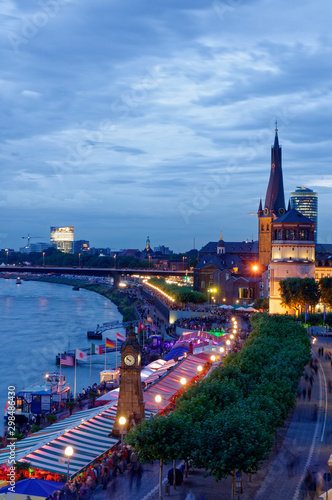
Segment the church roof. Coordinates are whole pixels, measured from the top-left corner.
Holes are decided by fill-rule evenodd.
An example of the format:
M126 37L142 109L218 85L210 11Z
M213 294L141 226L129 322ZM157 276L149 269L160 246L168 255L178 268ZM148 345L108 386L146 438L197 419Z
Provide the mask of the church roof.
M313 224L313 221L308 218L295 209L291 209L291 210L287 212L282 216L273 221L273 223L303 223L307 224L308 223Z
M212 254L217 252L217 247L222 245L219 243L222 243L225 248L226 254L239 253L258 253L258 241L253 241L245 242L247 241L239 242L224 242L223 240L218 242L209 242L201 248L200 252L208 253L212 253Z
M232 255L222 254L220 255L207 255L202 257L195 268L196 270L205 268L206 267L212 265L222 270L225 269L230 269L236 267L242 270L244 266L243 262L238 255Z

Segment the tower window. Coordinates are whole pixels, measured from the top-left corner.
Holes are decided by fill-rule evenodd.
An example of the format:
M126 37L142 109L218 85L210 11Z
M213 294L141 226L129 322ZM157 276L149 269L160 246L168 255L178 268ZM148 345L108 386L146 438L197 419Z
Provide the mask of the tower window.
M267 231L269 231L269 225L267 223L266 230Z
M285 234L285 239L288 240L289 240L289 235L290 237L289 231L290 230L286 229Z
M264 225L262 223L261 228L262 233L264 230Z

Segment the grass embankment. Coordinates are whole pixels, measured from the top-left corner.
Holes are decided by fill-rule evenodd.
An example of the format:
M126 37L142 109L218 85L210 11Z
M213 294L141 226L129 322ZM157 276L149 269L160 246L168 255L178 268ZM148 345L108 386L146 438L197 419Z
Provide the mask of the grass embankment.
M108 285L93 283L88 283L83 280L58 277L34 277L24 277L24 280L30 280L48 282L72 286L77 286L84 289L95 292L105 297L111 301L117 306L119 311L123 316L123 321L130 321L136 319L134 308L136 302L131 302L126 294L122 294Z
M224 361L223 366L213 371L210 376L199 383L188 388L176 402L176 410L167 417L153 418L145 421L128 434L127 441L138 449L142 460L161 459L168 461L174 459L190 459L195 468L203 468L218 480L234 474L235 470L251 473L257 471L268 456L273 445L277 428L281 426L295 403L295 396L303 370L310 358L310 342L305 329L296 323L295 319L289 316L270 316L266 314L258 314L251 319L254 329L241 351L230 355Z
M196 304L201 303L205 303L207 300L207 296L202 293L197 291L193 291L192 287L183 286L179 286L175 284L166 283L165 278L151 278L149 281L150 284L158 288L173 298L176 302L181 303L194 303Z

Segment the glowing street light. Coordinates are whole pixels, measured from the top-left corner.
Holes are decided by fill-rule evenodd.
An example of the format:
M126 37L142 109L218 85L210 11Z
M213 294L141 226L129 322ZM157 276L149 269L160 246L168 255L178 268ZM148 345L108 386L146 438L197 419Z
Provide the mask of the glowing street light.
M199 381L201 378L201 373L203 369L203 368L200 364L198 367L197 365L197 369L199 376Z
M233 329L233 334L236 334L237 332L237 330L235 329Z
M224 347L220 347L219 351L220 349L220 353L224 353L225 350Z
M159 394L155 396L155 400L158 406L158 415L159 413L159 406L162 399L162 398Z
M226 341L227 346L230 346L231 345L231 341L229 340Z
M123 450L123 432L124 424L125 426L127 420L126 419L125 417L120 417L119 419L119 423L121 426L121 450Z
M42 252L43 260L43 266L45 266L45 252Z
M212 362L215 362L216 360L216 358L213 354L210 358Z
M234 339L234 335L232 333L230 336L230 339Z
M74 451L72 447L71 446L67 446L64 452L68 459L67 474L67 483L69 480L69 473L70 457L73 455Z
M182 378L181 377L180 382L183 386L187 383L186 378Z
M252 270L255 272L259 271L258 270L258 266L257 265L253 265Z

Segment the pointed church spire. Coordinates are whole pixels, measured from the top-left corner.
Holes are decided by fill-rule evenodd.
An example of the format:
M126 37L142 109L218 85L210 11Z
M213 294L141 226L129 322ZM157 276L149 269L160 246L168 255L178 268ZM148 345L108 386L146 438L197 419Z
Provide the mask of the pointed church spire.
M271 149L271 169L269 182L264 207L264 215L271 217L273 213L277 217L285 213L285 205L282 170L281 149L279 145L277 123L276 121L275 138L274 144Z
M290 199L289 198L287 211L288 213L291 209Z
M262 206L262 200L260 197L260 201L258 211L258 216L259 216L261 215L263 211Z

